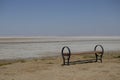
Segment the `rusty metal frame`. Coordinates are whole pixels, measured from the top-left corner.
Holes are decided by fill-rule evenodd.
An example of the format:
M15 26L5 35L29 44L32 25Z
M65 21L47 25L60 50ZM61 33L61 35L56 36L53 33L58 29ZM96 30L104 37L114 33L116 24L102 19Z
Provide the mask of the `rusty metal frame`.
M103 53L104 55L104 49L102 45L96 45L94 49L95 53L96 61L97 63L99 59L102 64ZM102 51L98 53L96 53L97 49L97 47L100 47Z
M62 48L62 52L61 50L63 61L63 65L66 65L66 62L68 66L70 61L68 60L70 60L71 52L69 47L68 46L65 46ZM68 51L68 53L64 53L64 51L65 47ZM66 61L67 59L67 63ZM68 58L65 58L66 57Z

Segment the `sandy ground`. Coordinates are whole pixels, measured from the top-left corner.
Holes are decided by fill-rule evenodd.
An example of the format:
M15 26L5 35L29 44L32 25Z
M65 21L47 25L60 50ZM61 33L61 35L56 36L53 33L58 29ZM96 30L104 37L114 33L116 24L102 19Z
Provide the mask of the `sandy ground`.
M62 58L60 56L56 57L52 57L40 59L35 59L21 60L1 61L0 64L0 80L120 80L120 53L118 54L117 55L112 53L113 54L108 54L104 56L103 61L103 63L97 62L79 63L75 63L68 66L62 66ZM84 55L77 56L79 55L75 56L72 56L71 61L73 62L77 60L85 61L86 60L91 60L93 57L94 56Z

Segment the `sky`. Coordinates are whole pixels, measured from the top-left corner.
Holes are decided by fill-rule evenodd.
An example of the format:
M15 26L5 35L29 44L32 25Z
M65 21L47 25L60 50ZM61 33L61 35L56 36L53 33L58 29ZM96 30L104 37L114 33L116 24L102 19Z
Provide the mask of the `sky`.
M13 36L11 35L20 36L120 36L120 0L0 0L0 36Z

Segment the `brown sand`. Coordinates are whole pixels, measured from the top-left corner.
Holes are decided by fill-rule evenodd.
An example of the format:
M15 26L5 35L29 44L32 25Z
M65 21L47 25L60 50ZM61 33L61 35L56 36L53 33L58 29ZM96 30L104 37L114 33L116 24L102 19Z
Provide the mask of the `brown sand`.
M11 61L11 65L9 60L7 64L7 61L1 61L0 70L0 80L120 80L120 54L116 54L118 55L111 53L113 54L109 54L105 55L104 54L103 63L96 62L90 63L76 63L69 66L62 66L62 58L60 57L52 57L40 59L20 60L21 61ZM72 61L79 60L81 59L82 61L87 60L89 60L93 58L93 56L85 55L80 55L75 56L72 56L71 62Z

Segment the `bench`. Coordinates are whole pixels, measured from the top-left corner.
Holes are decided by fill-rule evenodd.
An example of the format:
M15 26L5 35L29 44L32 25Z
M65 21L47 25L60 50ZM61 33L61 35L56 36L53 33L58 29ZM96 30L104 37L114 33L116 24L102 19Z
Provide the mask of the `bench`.
M71 55L75 55L86 54L86 53L89 54L95 54L95 59L96 57L95 62L98 62L99 59L102 64L102 58L104 53L104 49L102 45L97 45L95 46L93 51L90 51L78 53L71 54L71 51L69 47L68 46L64 46L61 51L62 56L63 60L63 65L69 65L70 61ZM68 51L66 54L64 51L66 48ZM100 49L101 47L101 50L97 50L99 46Z

